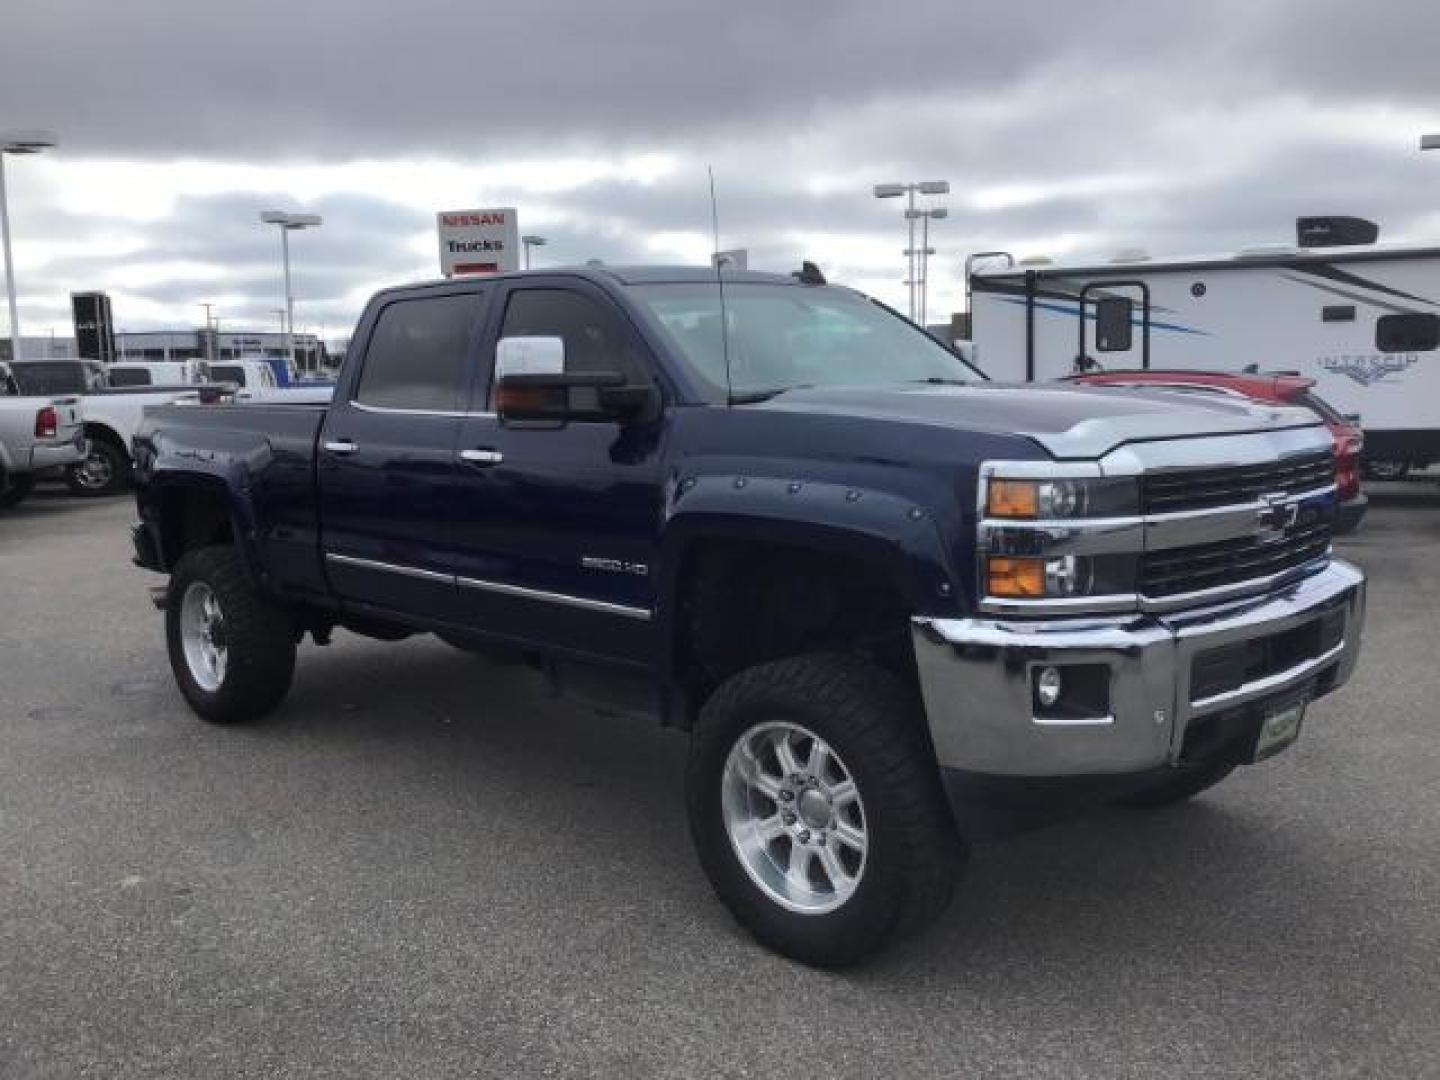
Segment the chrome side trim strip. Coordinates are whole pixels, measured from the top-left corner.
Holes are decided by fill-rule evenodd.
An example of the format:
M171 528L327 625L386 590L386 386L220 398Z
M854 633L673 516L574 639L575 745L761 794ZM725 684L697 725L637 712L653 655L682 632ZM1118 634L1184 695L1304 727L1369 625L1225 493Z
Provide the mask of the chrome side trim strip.
M324 557L329 562L364 569L395 573L405 576L454 584L455 579L452 575L416 567L327 552Z
M562 604L578 608L643 620L651 620L652 611L645 608L503 583L465 577L461 576L456 579L460 586L520 598Z

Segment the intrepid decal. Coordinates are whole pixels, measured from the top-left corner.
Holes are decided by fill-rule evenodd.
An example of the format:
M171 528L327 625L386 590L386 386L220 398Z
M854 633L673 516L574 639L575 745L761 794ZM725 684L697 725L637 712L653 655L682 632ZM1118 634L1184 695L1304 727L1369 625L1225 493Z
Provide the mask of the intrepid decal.
M1318 363L1320 367L1330 372L1347 376L1362 386L1367 387L1384 380L1389 376L1406 370L1418 362L1419 356L1415 353L1377 353L1363 354L1344 354L1318 357Z

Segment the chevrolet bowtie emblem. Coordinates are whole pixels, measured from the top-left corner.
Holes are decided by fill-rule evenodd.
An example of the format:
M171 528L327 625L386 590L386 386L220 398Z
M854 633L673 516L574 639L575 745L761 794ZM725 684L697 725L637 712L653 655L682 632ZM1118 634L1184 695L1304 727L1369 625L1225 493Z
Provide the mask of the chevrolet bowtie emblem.
M1263 535L1271 537L1281 535L1296 524L1299 514L1299 503L1287 501L1287 496L1282 493L1263 495L1266 505L1257 512L1257 522Z

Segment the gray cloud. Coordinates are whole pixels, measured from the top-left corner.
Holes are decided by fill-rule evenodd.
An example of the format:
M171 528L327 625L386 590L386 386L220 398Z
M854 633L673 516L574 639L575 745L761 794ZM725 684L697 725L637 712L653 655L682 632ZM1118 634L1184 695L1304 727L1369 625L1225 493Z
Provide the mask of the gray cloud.
M655 261L664 234L709 234L704 164L717 168L724 244L750 247L753 265L787 269L819 248L832 275L898 299L904 235L896 204L869 197L873 181L949 177L951 217L935 230L937 310L955 302L962 255L980 248L1205 251L1287 239L1297 213L1351 211L1380 219L1387 235L1419 236L1429 221L1440 161L1422 160L1408 126L1385 144L1366 125L1434 110L1432 52L1440 9L1415 0L1368 6L1329 0L1165 4L1036 2L1005 6L917 0L883 9L867 1L693 5L664 0L545 0L504 7L442 0L319 0L303 5L264 0L221 8L162 0L53 0L7 12L0 44L2 124L56 127L70 169L108 159L154 162L193 159L241 164L426 160L479 167L659 152L679 166L652 182L612 177L549 193L489 182L476 201L514 205L550 239L546 262ZM302 198L277 176L276 183L211 195L181 194L163 219L143 224L103 209L82 216L32 194L22 236L54 242L56 253L21 279L26 322L65 321L67 292L100 285L127 299L132 324L197 320L199 300L223 296L228 317L269 326L280 292L276 235L254 219L269 204L324 213L326 227L295 239L296 290L302 321L344 324L368 289L434 273L433 210L408 191ZM113 233L131 237L135 251L78 250L75 242Z

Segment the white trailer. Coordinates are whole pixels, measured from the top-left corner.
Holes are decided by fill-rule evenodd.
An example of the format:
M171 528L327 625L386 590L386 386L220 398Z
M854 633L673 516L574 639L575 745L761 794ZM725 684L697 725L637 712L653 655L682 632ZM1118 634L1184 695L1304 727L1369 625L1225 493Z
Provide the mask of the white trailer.
M1145 368L1290 371L1316 379L1318 393L1342 411L1357 414L1366 433L1366 456L1371 462L1420 467L1440 457L1440 247L1366 245L1322 248L1264 247L1225 256L1156 260L1133 254L1109 263L1017 265L977 269L969 277L973 357L986 374L1003 381L1050 380L1088 369Z

